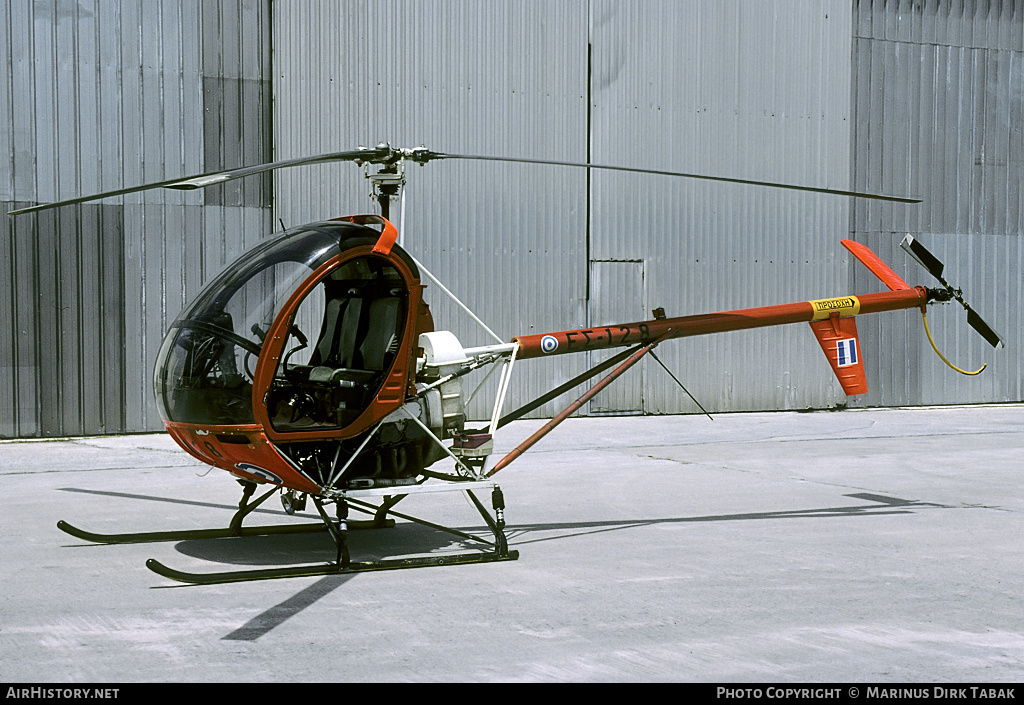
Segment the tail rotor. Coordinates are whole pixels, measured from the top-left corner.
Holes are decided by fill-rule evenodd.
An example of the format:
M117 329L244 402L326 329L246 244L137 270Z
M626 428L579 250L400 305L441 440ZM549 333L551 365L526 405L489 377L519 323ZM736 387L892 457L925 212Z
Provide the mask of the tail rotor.
M942 276L944 267L943 263L918 241L908 234L901 243L901 247L939 281L943 289L930 291L933 300L944 301L955 300L966 310L968 323L973 328L996 350L1005 347L1004 339L990 326L983 319L965 300L960 289L954 289Z

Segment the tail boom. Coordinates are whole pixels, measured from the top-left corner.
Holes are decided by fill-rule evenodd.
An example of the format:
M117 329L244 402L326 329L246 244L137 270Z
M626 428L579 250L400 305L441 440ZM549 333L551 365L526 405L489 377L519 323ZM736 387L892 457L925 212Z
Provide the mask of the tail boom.
M921 307L927 302L928 295L924 286L862 295L694 315L539 334L519 336L511 341L519 344L518 359L525 359L627 346L658 339L662 340L829 319L835 311L842 318L875 313Z

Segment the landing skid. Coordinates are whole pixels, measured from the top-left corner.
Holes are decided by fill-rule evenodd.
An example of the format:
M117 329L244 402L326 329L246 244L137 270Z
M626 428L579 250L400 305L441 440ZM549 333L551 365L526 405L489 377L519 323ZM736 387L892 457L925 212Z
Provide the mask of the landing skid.
M257 488L256 483L240 481L243 487L243 494L238 508L227 528L108 534L90 532L76 527L62 520L57 522L57 528L79 539L96 543L111 544L120 544L194 540L301 533L314 533L326 531L327 527L321 523L291 524L256 527L243 527L242 522L246 516L261 505L279 489L274 487L250 503L250 499ZM379 517L379 521L360 523L367 525L366 528L375 528L383 526L384 517ZM394 521L389 520L389 527L394 525ZM351 528L364 528L362 525Z
M307 533L319 533L327 530L324 524L307 524L277 525L258 527L244 527L239 530L229 528L188 530L115 534L102 534L86 531L61 520L56 523L58 528L70 535L89 542L107 544L119 544L161 542L206 539L227 538L245 536L258 536L278 534Z
M518 551L510 551L504 556L493 553L465 553L440 556L391 559L368 562L352 562L345 568L336 563L269 569L212 573L201 573L185 572L170 568L153 559L147 560L146 564L149 569L166 578L180 582L203 585L296 577L339 575L376 571L435 566L456 565L514 560L518 559Z
M197 573L175 570L154 559L147 560L146 565L152 571L171 580L200 585L295 577L322 576L410 568L517 560L519 551L509 551L504 531L504 501L500 488L492 481L471 482L370 490L355 490L337 493L330 498L336 503L338 520L329 519L321 497L312 497L323 523L241 527L243 518L279 489L275 487L250 504L249 500L255 489L255 483L244 483L243 498L228 528L113 534L101 534L85 531L60 520L57 525L62 531L83 540L111 544L192 540L285 534L329 532L337 547L337 555L332 563L264 569L205 573ZM352 562L347 543L349 530L394 527L395 521L388 514L480 543L489 550L419 557ZM464 490L495 536L493 541L394 511L393 506L411 493ZM493 517L473 493L472 488L492 488ZM349 507L373 515L373 520L351 521L347 518ZM382 500L378 506L359 498L374 495ZM401 495L391 494L401 490Z

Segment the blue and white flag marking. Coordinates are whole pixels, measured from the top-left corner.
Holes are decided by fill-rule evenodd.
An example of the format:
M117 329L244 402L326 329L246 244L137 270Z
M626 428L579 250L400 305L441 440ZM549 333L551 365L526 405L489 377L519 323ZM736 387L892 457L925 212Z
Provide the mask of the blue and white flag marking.
M855 365L858 361L856 339L854 338L837 340L837 366L840 367Z

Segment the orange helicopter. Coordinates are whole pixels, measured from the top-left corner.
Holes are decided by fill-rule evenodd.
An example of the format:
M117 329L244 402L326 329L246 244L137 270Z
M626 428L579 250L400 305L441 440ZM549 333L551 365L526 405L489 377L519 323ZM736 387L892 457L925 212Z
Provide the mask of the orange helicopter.
M382 167L371 178L382 214L349 216L293 227L244 254L210 282L171 325L157 356L154 380L157 403L167 431L181 447L202 462L231 472L244 488L239 508L226 529L95 535L60 520L58 528L81 539L105 544L328 531L338 549L334 560L322 564L214 573L188 573L149 559L146 566L169 579L200 584L517 559L505 536L504 497L492 477L645 356L657 346L668 339L801 322L808 322L847 396L867 392L855 316L918 307L955 299L966 309L969 323L996 349L1004 342L942 277L943 265L909 234L901 246L941 282L942 288L911 287L865 246L845 239L842 244L889 288L884 292L671 318L658 308L651 320L515 337L509 342L467 348L449 331L437 330L423 295L425 275L451 296L398 242L398 229L388 220L390 203L404 185L403 163L448 158L522 162L659 174L913 203L915 199L785 184L593 164L438 153L425 149L394 149L383 143L378 146L155 183L16 210L13 215L156 188L195 189L274 169L337 160ZM352 561L347 538L351 529L394 525L388 515L416 522L480 544L481 550L439 556ZM626 349L516 411L502 413L514 363L520 360L618 347ZM487 539L394 511L396 503L414 493L464 491L494 536ZM493 457L493 435L499 428L608 370L612 370L518 447L500 459ZM463 376L485 367L502 370L491 419L479 428L469 427L462 390ZM311 498L322 522L243 528L244 518L278 491L287 514L304 509ZM443 458L454 461L450 473L430 469ZM350 508L372 515L372 520L349 521ZM491 510L474 494L482 490L491 492ZM270 488L253 500L258 485ZM334 520L325 508L335 504Z

